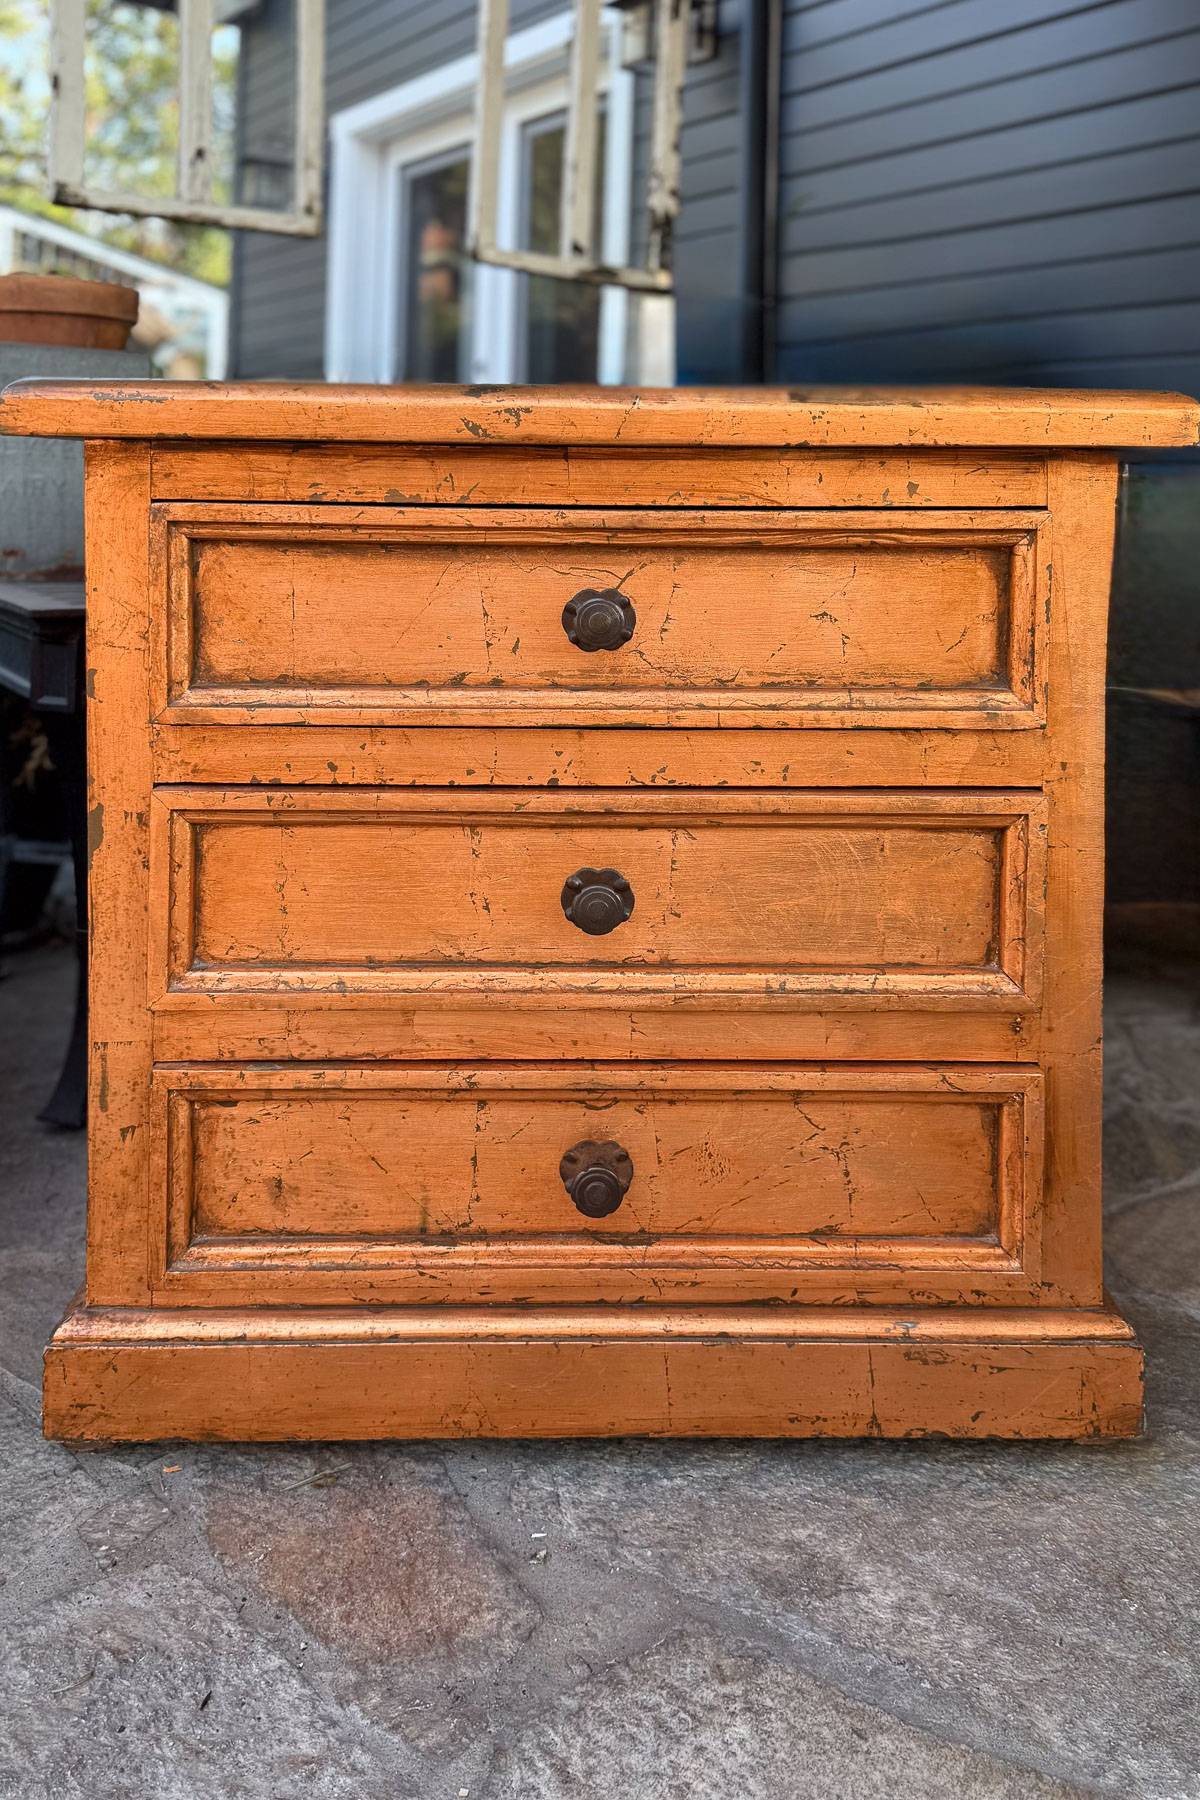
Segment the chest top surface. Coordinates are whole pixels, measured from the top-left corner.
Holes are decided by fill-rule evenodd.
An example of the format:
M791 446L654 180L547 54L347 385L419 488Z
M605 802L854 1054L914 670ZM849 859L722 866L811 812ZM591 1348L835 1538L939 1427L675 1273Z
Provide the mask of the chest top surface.
M629 389L596 387L404 386L146 381L134 383L33 378L9 385L0 401L0 431L11 434L97 438L543 445L817 448L843 447L1158 448L1195 446L1200 436L1200 407L1186 396L1164 393L1012 388L726 388Z

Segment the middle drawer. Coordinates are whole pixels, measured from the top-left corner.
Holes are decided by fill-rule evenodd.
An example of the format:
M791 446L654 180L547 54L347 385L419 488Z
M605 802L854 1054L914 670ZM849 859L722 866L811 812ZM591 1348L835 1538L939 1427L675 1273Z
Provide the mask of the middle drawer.
M1043 800L1029 791L418 792L386 789L158 788L151 840L155 989L176 996L422 994L524 998L664 996L858 998L862 1004L1029 1008L1037 1004L1042 940Z

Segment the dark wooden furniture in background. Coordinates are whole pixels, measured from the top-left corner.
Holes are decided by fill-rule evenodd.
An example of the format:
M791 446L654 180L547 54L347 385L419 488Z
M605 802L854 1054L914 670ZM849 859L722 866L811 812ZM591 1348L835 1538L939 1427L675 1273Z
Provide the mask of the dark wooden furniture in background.
M86 779L85 758L84 589L83 582L0 579L0 688L27 701L46 729L50 757L60 780L68 822L75 886L79 979L73 1024L63 1066L51 1097L38 1116L45 1123L78 1129L86 1123L87 1080ZM3 893L9 867L30 855L46 855L46 847L25 845L0 818L0 897Z

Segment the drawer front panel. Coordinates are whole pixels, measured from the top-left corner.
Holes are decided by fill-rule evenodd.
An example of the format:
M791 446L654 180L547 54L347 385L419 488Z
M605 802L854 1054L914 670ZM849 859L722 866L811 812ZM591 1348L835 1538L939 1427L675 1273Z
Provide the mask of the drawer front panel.
M668 994L857 995L876 1002L927 997L1030 1003L1036 993L1041 924L1042 802L1029 794L922 793L421 795L397 790L158 790L154 882L164 923L162 986L180 992L503 992Z
M1039 530L1047 515L1033 512L895 514L888 512L620 512L359 508L184 508L155 508L160 572L168 590L157 715L166 722L455 724L672 723L713 724L873 722L894 725L1031 725L1043 719Z
M554 1298L559 1276L570 1295L614 1278L626 1287L639 1264L672 1278L684 1267L721 1282L743 1252L764 1271L825 1274L837 1267L1001 1270L1022 1266L1040 1188L1042 1078L1038 1071L982 1067L713 1066L705 1069L489 1067L171 1068L155 1072L164 1191L170 1198L163 1273L275 1272L298 1280L339 1266L401 1283L432 1267L451 1283L533 1281ZM608 1214L588 1215L567 1189L573 1173L606 1164L623 1172Z

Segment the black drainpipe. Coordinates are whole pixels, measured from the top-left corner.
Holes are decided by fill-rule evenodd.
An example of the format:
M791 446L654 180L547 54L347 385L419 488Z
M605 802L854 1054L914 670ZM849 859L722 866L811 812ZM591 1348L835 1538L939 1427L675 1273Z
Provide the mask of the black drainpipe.
M742 334L740 362L743 381L754 384L770 381L774 375L777 291L779 174L779 129L783 0L742 0L739 91L742 248L740 279Z

